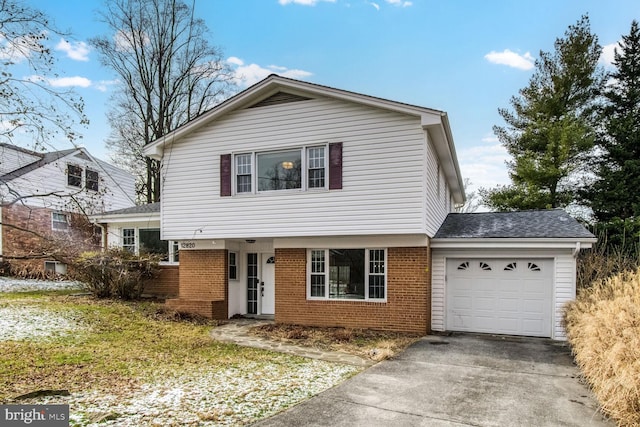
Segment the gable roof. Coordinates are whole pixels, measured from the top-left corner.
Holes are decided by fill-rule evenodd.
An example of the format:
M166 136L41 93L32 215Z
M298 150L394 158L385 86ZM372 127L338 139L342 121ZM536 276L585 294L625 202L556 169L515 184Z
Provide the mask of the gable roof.
M160 205L159 201L154 203L144 204L122 209L111 211L105 212L100 216L115 215L143 214L156 213L160 213Z
M266 78L224 101L211 109L171 132L144 147L143 152L146 156L159 160L161 159L165 148L179 142L180 139L232 111L253 106L275 95L283 92L290 96L305 98L317 96L327 97L361 104L419 117L422 126L429 134L456 203L464 203L465 199L463 182L458 163L453 139L447 114L442 111L389 100L321 85L283 77L272 74Z
M58 151L45 153L32 153L35 155L40 157L40 159L15 170L4 175L0 176L0 181L7 182L17 178L46 165L79 150L75 148L71 149Z
M90 216L92 221L100 223L147 221L160 220L160 208L161 210L160 202L138 205L130 207L106 212Z
M513 212L467 213L453 213L449 214L433 239L480 239L484 238L527 239L580 239L595 240L595 236L577 221L563 210L559 209L552 210L537 210Z

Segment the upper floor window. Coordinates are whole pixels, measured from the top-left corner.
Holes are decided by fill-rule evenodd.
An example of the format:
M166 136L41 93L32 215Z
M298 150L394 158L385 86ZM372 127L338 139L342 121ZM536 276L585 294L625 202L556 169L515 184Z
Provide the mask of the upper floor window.
M308 188L325 188L326 165L325 160L325 147L311 147L307 149L308 179Z
M301 169L301 150L294 150L290 151L261 153L256 154L257 162L257 174L258 191L265 191L295 189L300 189L302 176Z
M235 157L236 163L236 193L248 193L252 192L252 154L242 154Z
M235 155L235 182L236 194L245 193L253 193L255 188L258 192L286 190L326 188L327 165L326 158L326 146L318 146L288 150L239 154Z
M83 171L81 167L76 165L68 164L67 167L67 182L69 186L78 187L79 189L82 185L82 171Z
M85 173L85 178L86 188L90 190L97 191L99 190L99 173L95 171L88 169L87 169Z
M69 227L68 218L67 214L55 212L52 212L52 229L55 230L67 230Z

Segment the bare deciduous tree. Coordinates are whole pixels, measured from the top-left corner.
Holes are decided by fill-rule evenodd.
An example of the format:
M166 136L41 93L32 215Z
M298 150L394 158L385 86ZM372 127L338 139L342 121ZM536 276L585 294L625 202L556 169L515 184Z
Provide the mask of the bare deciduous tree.
M223 60L221 50L209 43L210 36L203 20L195 18L193 5L189 6L181 0L116 0L107 2L100 16L111 30L111 34L91 39L91 43L100 54L102 63L113 70L118 77L120 86L113 100L113 105L109 118L113 131L109 144L114 152L114 161L139 176L138 197L149 203L158 201L160 196L160 167L158 162L144 157L141 152L143 146L165 135L210 108L227 95L232 86L232 72Z
M29 139L32 149L42 148L61 133L72 142L79 137L73 127L73 123L88 124L88 120L83 113L84 101L72 91L53 87L50 82L57 77L54 71L55 59L46 44L51 34L66 35L54 27L43 12L32 8L17 0L0 0L0 142L12 142L19 133ZM32 75L18 78L14 73L17 66L26 66Z

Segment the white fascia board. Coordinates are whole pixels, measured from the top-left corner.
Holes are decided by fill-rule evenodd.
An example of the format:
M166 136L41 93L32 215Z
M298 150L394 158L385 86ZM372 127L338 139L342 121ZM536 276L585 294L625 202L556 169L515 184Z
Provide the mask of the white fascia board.
M429 133L444 173L450 188L454 197L454 202L458 204L462 204L466 201L466 197L464 193L464 186L462 177L457 159L453 140L446 113L442 113L437 121L423 119L422 124L423 129Z
M367 247L426 247L430 244L427 235L365 235L363 236L328 236L306 237L273 238L273 247L279 249L290 248L345 249Z
M574 238L524 238L520 239L514 238L505 239L497 238L462 238L460 239L432 239L430 246L434 249L534 249L557 248L572 249L576 247L576 243L580 242L582 249L589 249L597 239L593 238L582 238L578 239Z
M160 222L160 212L152 214L126 214L104 215L95 215L89 217L92 222L95 223L107 224L112 223L135 222L142 222L146 223L155 221Z

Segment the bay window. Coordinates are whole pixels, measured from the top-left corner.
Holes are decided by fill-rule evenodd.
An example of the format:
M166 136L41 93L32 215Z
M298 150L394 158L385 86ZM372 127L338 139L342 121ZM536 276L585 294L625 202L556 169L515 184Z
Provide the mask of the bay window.
M362 300L386 300L386 249L311 249L308 253L308 269L307 294L309 299L339 299Z

